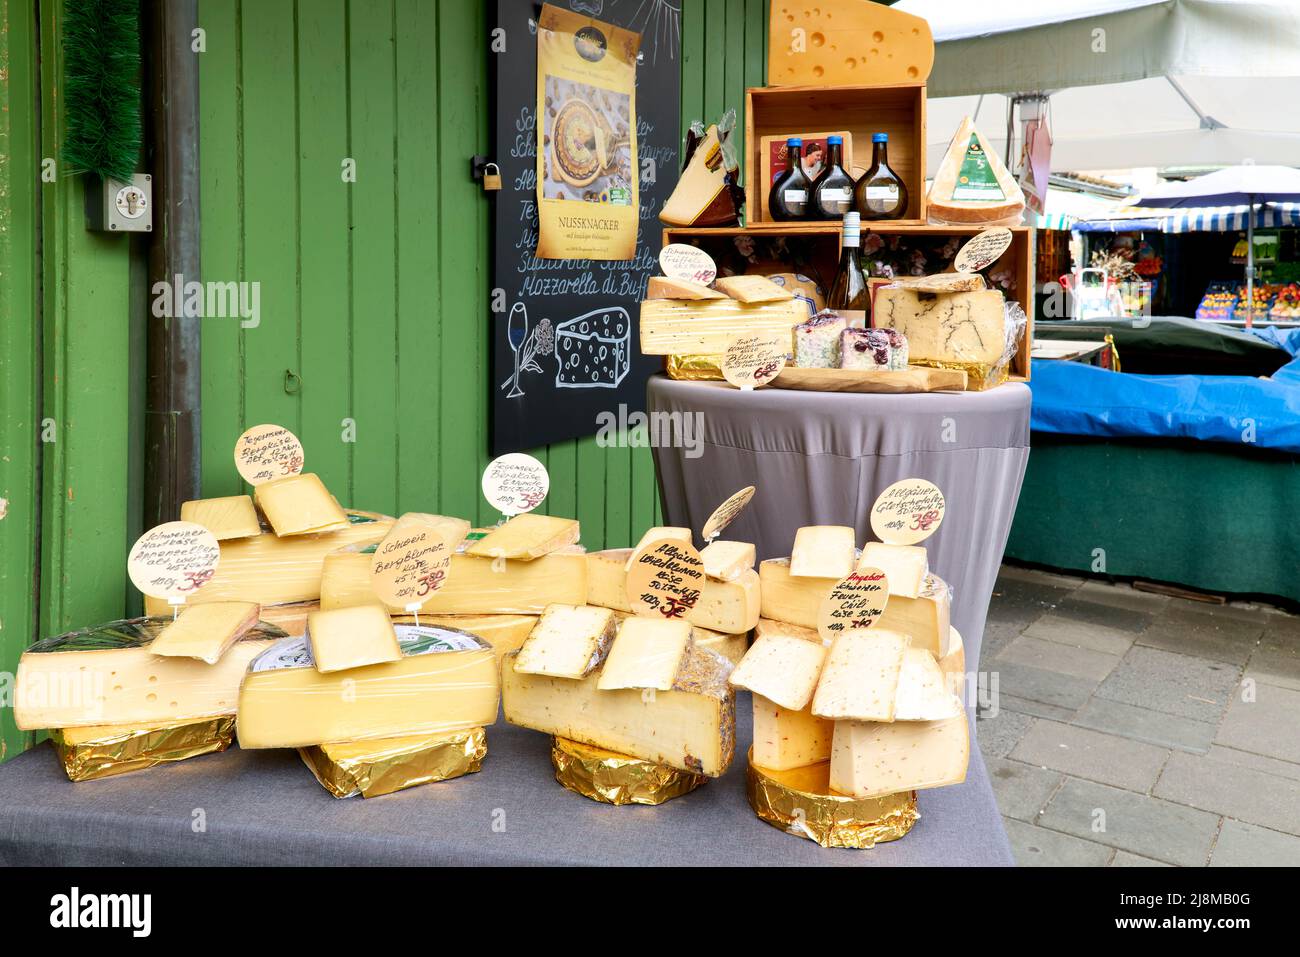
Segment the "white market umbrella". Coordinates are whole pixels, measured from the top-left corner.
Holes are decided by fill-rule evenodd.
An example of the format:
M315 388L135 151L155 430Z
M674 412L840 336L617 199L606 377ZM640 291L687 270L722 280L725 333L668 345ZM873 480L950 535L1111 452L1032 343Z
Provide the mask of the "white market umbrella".
M1284 166L1241 165L1227 168L1183 182L1165 183L1143 193L1134 203L1143 208L1190 208L1247 205L1249 209L1247 221L1247 257L1246 274L1248 303L1247 326L1253 325L1254 311L1254 226L1257 205L1263 203L1300 203L1300 170Z

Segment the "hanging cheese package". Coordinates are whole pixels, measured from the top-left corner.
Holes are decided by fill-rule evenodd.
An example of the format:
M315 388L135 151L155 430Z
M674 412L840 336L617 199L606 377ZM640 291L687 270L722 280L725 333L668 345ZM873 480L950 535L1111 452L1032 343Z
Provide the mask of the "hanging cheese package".
M537 25L538 49L537 104L537 166L539 229L536 257L542 259L630 260L635 253L638 230L638 173L635 100L636 64L641 35L575 12L544 3Z

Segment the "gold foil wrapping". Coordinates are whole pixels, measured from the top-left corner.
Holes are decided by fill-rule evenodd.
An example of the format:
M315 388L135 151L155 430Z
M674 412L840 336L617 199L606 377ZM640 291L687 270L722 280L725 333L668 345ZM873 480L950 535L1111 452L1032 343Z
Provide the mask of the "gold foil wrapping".
M967 372L967 391L983 391L999 385L1007 380L1010 370L1009 362L994 364L957 361L910 359L909 364L925 367Z
M323 787L337 798L347 798L359 794L367 799L422 784L452 779L480 770L487 751L485 728L476 728L448 733L394 737L299 748L301 757Z
M669 377L676 380L702 381L707 380L724 380L721 370L722 357L718 355L694 355L675 354L667 356L666 371Z
M83 727L50 731L50 739L69 779L74 782L93 780L131 772L204 754L220 752L228 748L234 737L235 715L225 715L192 722L150 725L136 728L117 726Z
M783 771L756 767L750 762L747 772L747 793L752 808L760 819L788 833L814 841L823 847L865 849L902 838L920 817L914 791L907 791L879 798L859 799L829 791L829 762Z
M553 738L552 761L557 781L567 789L595 801L619 806L628 804L657 805L694 790L707 781L707 777L562 738Z

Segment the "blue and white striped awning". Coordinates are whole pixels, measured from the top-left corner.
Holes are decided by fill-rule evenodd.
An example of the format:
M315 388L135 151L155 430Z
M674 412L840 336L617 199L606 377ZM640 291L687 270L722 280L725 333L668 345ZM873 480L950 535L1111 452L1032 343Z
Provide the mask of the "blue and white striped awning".
M1246 230L1250 210L1248 206L1231 207L1211 207L1182 210L1171 210L1163 231L1167 233L1180 233L1205 231L1224 232ZM1300 226L1300 204L1271 204L1256 208L1254 225L1256 229Z

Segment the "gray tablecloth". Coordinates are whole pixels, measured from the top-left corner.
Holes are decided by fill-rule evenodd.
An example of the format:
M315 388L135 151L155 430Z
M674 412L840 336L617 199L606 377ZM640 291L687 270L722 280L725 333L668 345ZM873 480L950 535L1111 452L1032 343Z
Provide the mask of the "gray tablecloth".
M974 754L966 784L919 794L921 819L903 840L867 851L826 850L760 822L748 807L744 788L745 760L740 756L725 777L657 808L603 806L571 793L554 783L548 736L501 723L488 731L489 753L481 772L450 782L422 786L378 798L336 800L322 789L294 751L232 751L109 779L71 784L47 743L0 766L0 865L764 865L1010 865L1005 839L983 825L997 817L983 762ZM748 694L738 695L739 741L752 738Z

